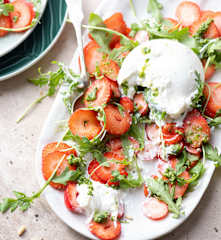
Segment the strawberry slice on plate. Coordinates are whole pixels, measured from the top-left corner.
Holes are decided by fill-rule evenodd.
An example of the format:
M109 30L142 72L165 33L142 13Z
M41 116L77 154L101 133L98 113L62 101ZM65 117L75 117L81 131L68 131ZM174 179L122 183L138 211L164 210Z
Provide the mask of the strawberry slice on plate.
M77 109L71 116L68 123L70 131L71 131L73 135L77 135L81 137L85 137L89 139L93 139L94 137L98 135L102 128L97 118L97 114L95 111L89 110Z
M103 79L99 79L92 82L92 83L88 88L85 94L84 101L86 107L97 107L101 106L109 101L111 97L111 87L108 79L104 78Z
M11 18L7 16L1 15L0 18L0 27L7 28L11 28L12 24ZM0 30L0 37L2 37L8 34L8 31L2 30Z
M206 120L200 113L198 110L194 109L193 111L189 112L184 120L184 128L185 140L187 144L194 148L198 148L201 147L202 144L209 141L210 137L210 128Z
M143 93L138 93L140 94L136 94L134 98L134 104L137 109L138 109L139 113L143 116L147 114L148 110L148 105L144 97Z
M31 24L34 17L35 16L33 8L33 5L32 5L24 0L17 0L11 3L13 5L14 9L14 11L10 13L10 17L12 22L12 28L16 30L18 28L17 32L21 32L25 30L20 30L18 29L22 28L29 26Z
M204 68L205 76L205 80L208 81L214 74L216 70L215 65L213 64L208 66L206 70L205 68L206 64L206 60L202 60L202 63Z
M98 173L96 169L97 167L98 169L99 163L98 161L94 159L94 160L91 161L88 166L88 174L89 174L91 179L95 181L97 181L103 183L104 183L100 177L99 178Z
M143 212L146 217L151 219L152 220L161 220L165 218L168 214L168 205L162 201L158 200L157 198L149 197L147 197L143 205Z
M99 65L99 69L103 75L104 75L108 78L113 81L117 81L117 79L119 72L120 68L117 63L112 60L108 58L104 58L104 60L103 58Z
M133 102L130 98L126 97L122 97L120 100L120 104L124 107L124 109L130 113L132 113L134 111L134 107Z
M89 225L89 228L90 232L100 239L103 240L113 240L118 238L121 232L121 225L119 221L115 222L117 223L114 222L110 219L109 219L104 223L98 223L92 220Z

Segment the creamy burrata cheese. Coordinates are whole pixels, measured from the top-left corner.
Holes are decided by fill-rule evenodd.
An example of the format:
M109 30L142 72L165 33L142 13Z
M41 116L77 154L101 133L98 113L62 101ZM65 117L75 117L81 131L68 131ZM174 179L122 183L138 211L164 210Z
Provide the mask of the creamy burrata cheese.
M110 213L113 218L117 220L118 213L120 210L121 206L120 191L107 186L98 182L92 181L93 187L93 196L89 195L88 194L88 185L86 184L77 185L77 189L78 193L77 201L80 207L85 210L85 213L89 216L93 215L95 211L102 212L106 212Z
M201 80L204 81L204 72L202 64L199 58L191 49L176 41L163 39L156 40L153 40L143 43L130 52L124 61L120 70L118 78L118 82L120 86L128 86L127 93L128 97L133 97L135 91L134 86L140 86L148 88L151 92L151 96L149 104L157 110L162 112L166 112L169 118L176 119L190 109L191 101L197 92L196 76L196 72L200 74Z

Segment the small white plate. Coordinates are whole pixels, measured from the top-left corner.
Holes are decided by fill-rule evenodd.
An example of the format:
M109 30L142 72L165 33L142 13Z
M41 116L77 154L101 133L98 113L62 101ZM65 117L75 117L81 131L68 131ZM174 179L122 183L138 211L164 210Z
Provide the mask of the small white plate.
M0 38L0 57L4 56L6 54L11 51L15 48L27 38L32 32L35 28L37 24L35 26L25 32L21 33L19 33L11 32L5 36L1 37ZM41 5L39 10L40 12L39 20L40 19L44 11L48 0L41 0Z
M204 176L201 179L195 191L187 194L183 202L183 209L186 213L178 219L174 219L171 213L166 219L159 221L152 221L144 217L141 209L142 203L145 198L143 193L143 189L132 191L130 195L126 196L126 214L134 219L127 224L122 224L122 233L119 240L145 240L158 238L170 232L183 223L191 214L198 204L207 188L215 169L214 164L208 160L205 165L206 169ZM37 176L41 187L45 182L42 175L41 166L41 155L43 147L48 143L53 141L60 140L63 134L62 132L58 132L59 122L64 119L68 119L68 114L62 101L63 95L59 93L55 101L45 124L37 147L36 160L36 166ZM50 206L60 219L76 231L91 239L98 239L87 230L86 217L72 213L65 207L63 193L52 188L48 187L45 192L45 196ZM136 21L130 9L129 0L112 0L111 2L108 0L103 0L99 6L96 12L105 18L116 12L123 12L125 20L128 25ZM175 12L175 7L183 0L161 0L164 7L164 16L169 17L173 17ZM136 0L135 3L139 18L142 19L146 16L146 10L147 0ZM194 1L196 2L205 9L216 9L214 5L218 4L218 0L209 1L203 0L201 1ZM221 151L221 129L217 129L213 137L213 142ZM76 53L74 61L76 67L77 60L78 58ZM217 77L221 78L221 74L219 72Z

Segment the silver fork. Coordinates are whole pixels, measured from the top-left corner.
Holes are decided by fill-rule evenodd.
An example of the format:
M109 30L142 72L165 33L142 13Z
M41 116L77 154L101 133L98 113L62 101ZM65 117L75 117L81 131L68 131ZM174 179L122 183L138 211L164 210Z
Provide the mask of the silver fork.
M82 30L82 24L84 16L82 5L82 0L65 0L67 5L70 21L71 21L75 29L77 40L78 50L80 58L81 70L80 78L84 85L85 84L86 84L88 79L85 63L83 49Z

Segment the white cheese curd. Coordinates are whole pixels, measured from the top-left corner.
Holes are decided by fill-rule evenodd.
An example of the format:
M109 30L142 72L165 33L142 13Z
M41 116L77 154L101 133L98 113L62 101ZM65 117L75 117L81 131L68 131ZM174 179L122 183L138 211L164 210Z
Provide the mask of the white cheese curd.
M92 216L93 215L95 211L101 212L106 211L111 214L111 216L115 219L117 218L118 214L118 213L121 209L121 204L120 191L107 186L98 182L92 181L93 187L93 196L88 195L88 185L86 184L77 185L77 189L78 193L77 201L81 208L83 208L88 216Z
M200 60L192 50L184 45L176 41L163 39L156 39L158 40L153 40L143 43L130 52L123 63L118 76L118 81L119 85L127 82L129 89L129 97L133 97L134 92L134 86L140 86L148 88L155 92L154 97L152 93L151 103L156 109L162 112L166 112L169 118L175 119L180 117L184 113L190 109L191 100L197 92L196 76L195 72L197 71L200 75L202 81L204 81L204 72L202 64Z

